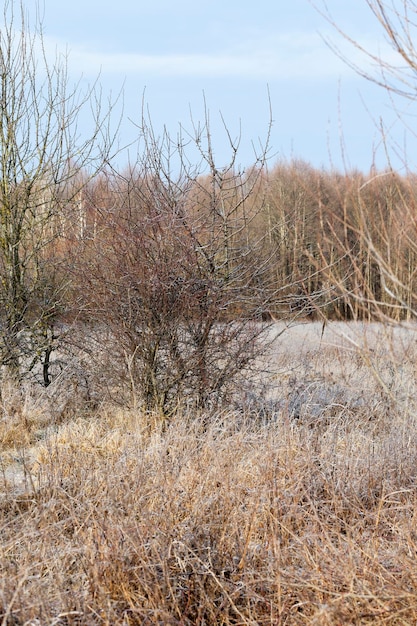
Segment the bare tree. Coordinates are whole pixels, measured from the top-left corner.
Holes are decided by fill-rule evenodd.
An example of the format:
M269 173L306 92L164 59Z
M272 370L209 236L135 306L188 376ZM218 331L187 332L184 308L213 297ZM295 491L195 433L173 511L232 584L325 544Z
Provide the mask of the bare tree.
M331 235L341 257L350 258L350 274L348 279L329 271L329 280L333 281L337 289L359 315L367 314L384 319L410 319L416 317L417 288L414 263L417 249L415 204L415 185L410 174L408 179L401 179L391 166L385 172L373 172L367 180L358 178L355 193L350 199L353 205L350 211L343 216L343 229L350 236L337 236L334 227L330 227ZM351 46L353 50L362 54L362 62L354 62L332 40L327 41L336 54L365 79L378 85L390 95L392 105L407 133L415 136L416 132L405 113L397 103L404 98L411 104L415 102L417 93L417 4L412 0L363 0L381 30L385 44L380 52L370 48L351 36L333 18L326 5L316 6L324 17ZM399 154L397 146L391 146L382 121L380 121L381 136L388 162L393 151L402 159L405 169L409 171L407 154Z
M414 100L416 95L417 61L417 51L415 42L417 34L417 25L415 18L417 11L417 3L413 0L363 0L380 27L384 42L388 45L378 49L372 49L353 37L336 22L326 4L312 3L345 41L362 56L362 63L354 62L332 39L325 39L333 51L349 66L366 79L377 84L391 93Z
M6 0L3 11L3 23L0 35L0 338L0 364L19 379L41 362L43 366L42 382L47 386L50 381L49 365L51 353L56 344L55 321L62 311L68 278L59 268L60 254L58 240L62 237L65 214L73 210L80 192L88 179L101 169L103 162L108 158L112 143L109 132L109 111L103 113L98 92L94 87L81 95L79 85L69 88L66 58L58 55L51 62L47 53L38 9L34 24L29 24L22 1ZM78 126L81 116L88 112L92 115L89 137L80 141Z

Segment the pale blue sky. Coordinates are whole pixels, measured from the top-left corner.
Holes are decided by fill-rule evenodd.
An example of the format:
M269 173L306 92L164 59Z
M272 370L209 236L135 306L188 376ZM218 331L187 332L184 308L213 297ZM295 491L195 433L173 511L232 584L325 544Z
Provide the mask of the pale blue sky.
M406 140L412 150L413 142L391 111L388 98L380 88L369 84L344 65L323 42L321 35L330 36L354 61L361 62L356 52L348 47L306 0L199 0L154 0L150 2L139 0L72 0L68 2L44 0L44 29L48 46L68 51L70 75L75 78L81 73L88 82L100 72L104 95L111 91L116 94L124 84L125 111L122 131L125 142L135 136L136 129L127 119L140 120L141 104L144 91L156 131L165 126L175 134L179 123L190 129L190 107L196 120L203 118L203 91L210 111L214 140L220 166L228 157L219 119L220 110L233 136L242 128L242 147L239 160L244 166L253 160L252 143L264 138L268 124L267 85L270 90L274 122L271 139L275 159L302 158L317 167L343 166L341 139L343 133L346 165L368 171L374 160L380 168L386 163L378 127L380 117L391 129L391 140L402 146ZM328 6L341 28L373 49L388 50L380 31L364 0L328 0Z

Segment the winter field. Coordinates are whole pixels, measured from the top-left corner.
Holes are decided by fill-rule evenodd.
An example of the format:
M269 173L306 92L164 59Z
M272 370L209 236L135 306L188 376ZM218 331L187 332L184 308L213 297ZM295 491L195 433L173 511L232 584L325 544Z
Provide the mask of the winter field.
M285 331L276 342L259 390L242 393L242 402L217 414L180 414L165 425L156 417L120 407L103 406L93 415L66 412L60 421L52 418L41 398L21 397L6 388L2 393L0 504L1 624L179 624L304 624L411 624L417 622L416 501L417 434L416 405L416 334L414 328L388 328L375 324L330 322L324 329L320 323L300 324Z

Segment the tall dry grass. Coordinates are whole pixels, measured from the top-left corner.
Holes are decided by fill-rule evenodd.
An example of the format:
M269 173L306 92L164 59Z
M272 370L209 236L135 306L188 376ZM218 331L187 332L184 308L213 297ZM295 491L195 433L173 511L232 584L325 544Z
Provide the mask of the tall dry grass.
M178 625L241 624L411 624L417 621L416 445L415 376L412 364L413 334L384 332L374 325L333 325L325 331L320 345L320 325L305 325L286 335L275 355L276 372L268 396L217 414L179 414L170 422L135 412L103 406L88 418L75 415L54 423L33 399L12 413L3 399L2 464L0 519L0 624L57 624L174 624ZM7 424L14 436L7 437Z

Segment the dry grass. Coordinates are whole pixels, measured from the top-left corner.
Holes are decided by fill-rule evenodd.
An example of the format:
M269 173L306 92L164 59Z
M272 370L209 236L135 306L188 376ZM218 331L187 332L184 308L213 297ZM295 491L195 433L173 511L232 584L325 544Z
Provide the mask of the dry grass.
M364 327L348 326L351 340L326 330L321 344L317 325L308 326L308 337L300 338L307 326L286 337L275 356L278 371L266 410L236 410L211 416L180 414L168 424L120 409L102 407L96 415L50 424L34 400L2 421L1 542L0 625L102 624L251 625L410 624L417 622L417 501L416 496L417 438L413 336L408 333L400 351L399 337L374 334L360 351L351 341L364 345ZM17 441L12 447L9 427Z

